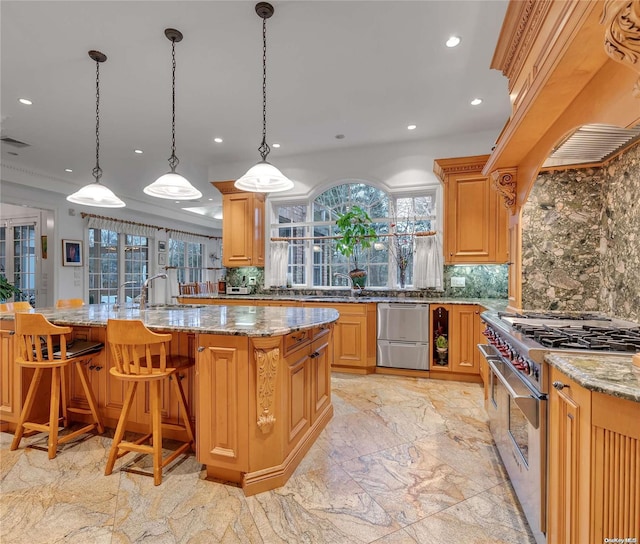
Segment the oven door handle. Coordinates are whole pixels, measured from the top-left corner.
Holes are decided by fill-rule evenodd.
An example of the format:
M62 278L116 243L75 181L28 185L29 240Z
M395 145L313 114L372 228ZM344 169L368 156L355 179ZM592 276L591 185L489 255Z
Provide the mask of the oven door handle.
M492 360L499 360L500 356L496 348L489 344L477 344L477 348L478 348L482 355L487 361Z
M538 404L541 400L532 394L528 395L521 395L516 392L503 374L494 363L494 359L488 359L487 361L492 371L496 376L505 388L510 396L521 410L527 419L535 429L539 429L539 415ZM520 380L522 379L518 376L515 376Z

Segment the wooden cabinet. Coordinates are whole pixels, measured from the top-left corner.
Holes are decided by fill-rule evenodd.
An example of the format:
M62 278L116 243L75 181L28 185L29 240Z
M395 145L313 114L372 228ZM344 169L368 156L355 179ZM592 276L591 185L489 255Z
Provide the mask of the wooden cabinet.
M333 413L330 384L331 324L314 330L298 331L282 337L253 338L228 336L199 335L196 368L198 379L197 459L206 465L208 478L230 481L240 484L246 494L250 495L283 485L331 418Z
M602 542L613 538L640 539L638 510L640 503L640 479L638 471L640 464L640 403L634 402L587 390L555 368L551 368L551 383L560 382L562 389L551 388L549 396L549 482L547 539L549 544L579 544L585 542Z
M477 347L477 343L484 343L483 328L480 318L480 313L484 310L481 306L470 304L440 304L431 306L430 338L434 340L436 335L433 315L438 315L438 309L443 309L442 315L448 315L447 331L448 347L448 352L445 365L436 364L438 357L435 351L435 340L431 341L431 357L432 365L430 369L430 376L437 377L439 373L446 373L479 376L481 371L481 357Z
M213 184L223 195L223 226L222 230L223 238L223 253L222 262L224 267L264 266L265 260L265 242L264 238L265 226L265 197L264 193L240 192L235 189L231 180L224 182L214 182Z
M335 325L333 336L333 368L342 372L366 374L375 372L376 368L376 303L304 303L303 307L324 307L332 308L338 311L340 316Z
M14 361L14 326L13 321L0 321L0 419L4 422L10 422L15 423L18 418L21 405L20 397L21 391L18 368Z
M508 213L498 192L494 190L488 177L482 175L482 169L489 155L460 158L438 159L434 162L434 171L444 184L444 255L446 264L470 264L503 263L507 262L507 225Z

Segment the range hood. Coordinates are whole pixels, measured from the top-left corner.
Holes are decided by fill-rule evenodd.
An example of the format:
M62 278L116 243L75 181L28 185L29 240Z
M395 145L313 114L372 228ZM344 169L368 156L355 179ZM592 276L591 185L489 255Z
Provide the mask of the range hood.
M640 126L628 129L621 128L616 126L603 124L589 124L581 127L559 144L543 164L541 168L551 168L555 166L581 165L605 162L619 152L640 140Z

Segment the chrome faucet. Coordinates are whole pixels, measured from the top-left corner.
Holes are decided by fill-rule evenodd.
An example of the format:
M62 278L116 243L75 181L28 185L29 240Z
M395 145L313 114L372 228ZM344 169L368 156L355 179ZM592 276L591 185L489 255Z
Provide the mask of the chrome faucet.
M117 297L117 301L112 308L115 310L121 307L125 307L126 303L124 289L125 286L128 285L136 284L136 281L127 281L123 283L118 287ZM122 298L119 297L122 292Z
M153 280L161 278L166 280L167 274L165 273L160 273L146 279L143 284L141 290L140 302L139 307L140 310L144 310L146 307L146 303L148 296L148 289L149 285Z
M350 292L350 297L354 297L357 291L363 289L359 286L356 286L353 281L353 279L350 275L337 272L333 274L334 278L336 278L340 277L345 279L349 282Z

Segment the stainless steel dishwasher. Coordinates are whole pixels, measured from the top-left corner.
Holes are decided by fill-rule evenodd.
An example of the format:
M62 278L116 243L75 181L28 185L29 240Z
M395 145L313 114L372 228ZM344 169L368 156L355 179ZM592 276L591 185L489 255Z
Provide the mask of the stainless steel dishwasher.
M429 305L414 303L379 303L377 309L377 366L396 368L424 370L429 370Z

